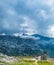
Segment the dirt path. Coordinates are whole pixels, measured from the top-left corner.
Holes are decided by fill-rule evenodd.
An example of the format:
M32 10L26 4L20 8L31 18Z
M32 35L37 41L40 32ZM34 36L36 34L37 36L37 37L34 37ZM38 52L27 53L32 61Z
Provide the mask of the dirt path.
M38 63L36 59L35 61L35 65L38 65Z
M36 63L35 61L35 65L38 65L37 61Z

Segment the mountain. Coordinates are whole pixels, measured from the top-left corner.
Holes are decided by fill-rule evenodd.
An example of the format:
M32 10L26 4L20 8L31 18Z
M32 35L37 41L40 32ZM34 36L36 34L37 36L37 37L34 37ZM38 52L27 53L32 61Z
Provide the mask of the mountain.
M22 36L17 36L19 37L11 36L4 36L0 35L0 53L1 53L11 56L25 55L29 55L32 56L30 55L36 56L34 55L40 54L44 51L42 50L46 50L48 54L49 57L54 57L54 38L51 38L43 36L36 34L35 34L31 36L26 36L28 35L24 36L26 35Z

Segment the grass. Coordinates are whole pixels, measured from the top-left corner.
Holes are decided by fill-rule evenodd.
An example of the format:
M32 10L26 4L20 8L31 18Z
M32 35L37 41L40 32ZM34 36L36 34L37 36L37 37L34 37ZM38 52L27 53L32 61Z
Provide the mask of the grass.
M27 61L28 62L23 61L22 62L10 63L4 63L6 62L0 63L0 65L37 65L35 62L33 62L29 61L31 62ZM49 62L38 62L38 65L50 65L54 65L54 64L53 64Z
M53 62L45 61L40 61L36 62L35 60L31 60L33 59L29 57L24 57L26 58L23 57L19 58L21 57L16 57L17 61L13 62L6 62L0 61L0 65L54 65L54 63ZM20 60L19 61L19 59L20 59ZM53 61L54 61L54 60L53 59Z
M43 61L39 61L38 64L39 65L54 65L52 62Z

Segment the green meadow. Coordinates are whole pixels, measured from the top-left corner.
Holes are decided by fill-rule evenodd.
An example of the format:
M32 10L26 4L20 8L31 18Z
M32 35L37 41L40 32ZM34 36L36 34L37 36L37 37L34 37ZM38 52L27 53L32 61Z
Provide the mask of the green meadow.
M23 58L19 57L15 57L13 58L17 60L12 62L11 61L9 62L4 61L0 61L0 65L54 65L54 60L42 61L44 60L40 61L36 61L34 58L26 57L21 57Z

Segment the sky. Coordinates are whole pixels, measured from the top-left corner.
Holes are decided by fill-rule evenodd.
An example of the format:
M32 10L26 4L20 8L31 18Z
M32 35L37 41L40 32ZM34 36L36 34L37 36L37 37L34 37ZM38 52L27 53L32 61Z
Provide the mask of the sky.
M2 34L3 35L7 35L5 34L11 35L26 34L32 35L33 34L39 34L44 36L53 37L54 37L54 0L0 0L0 36Z

